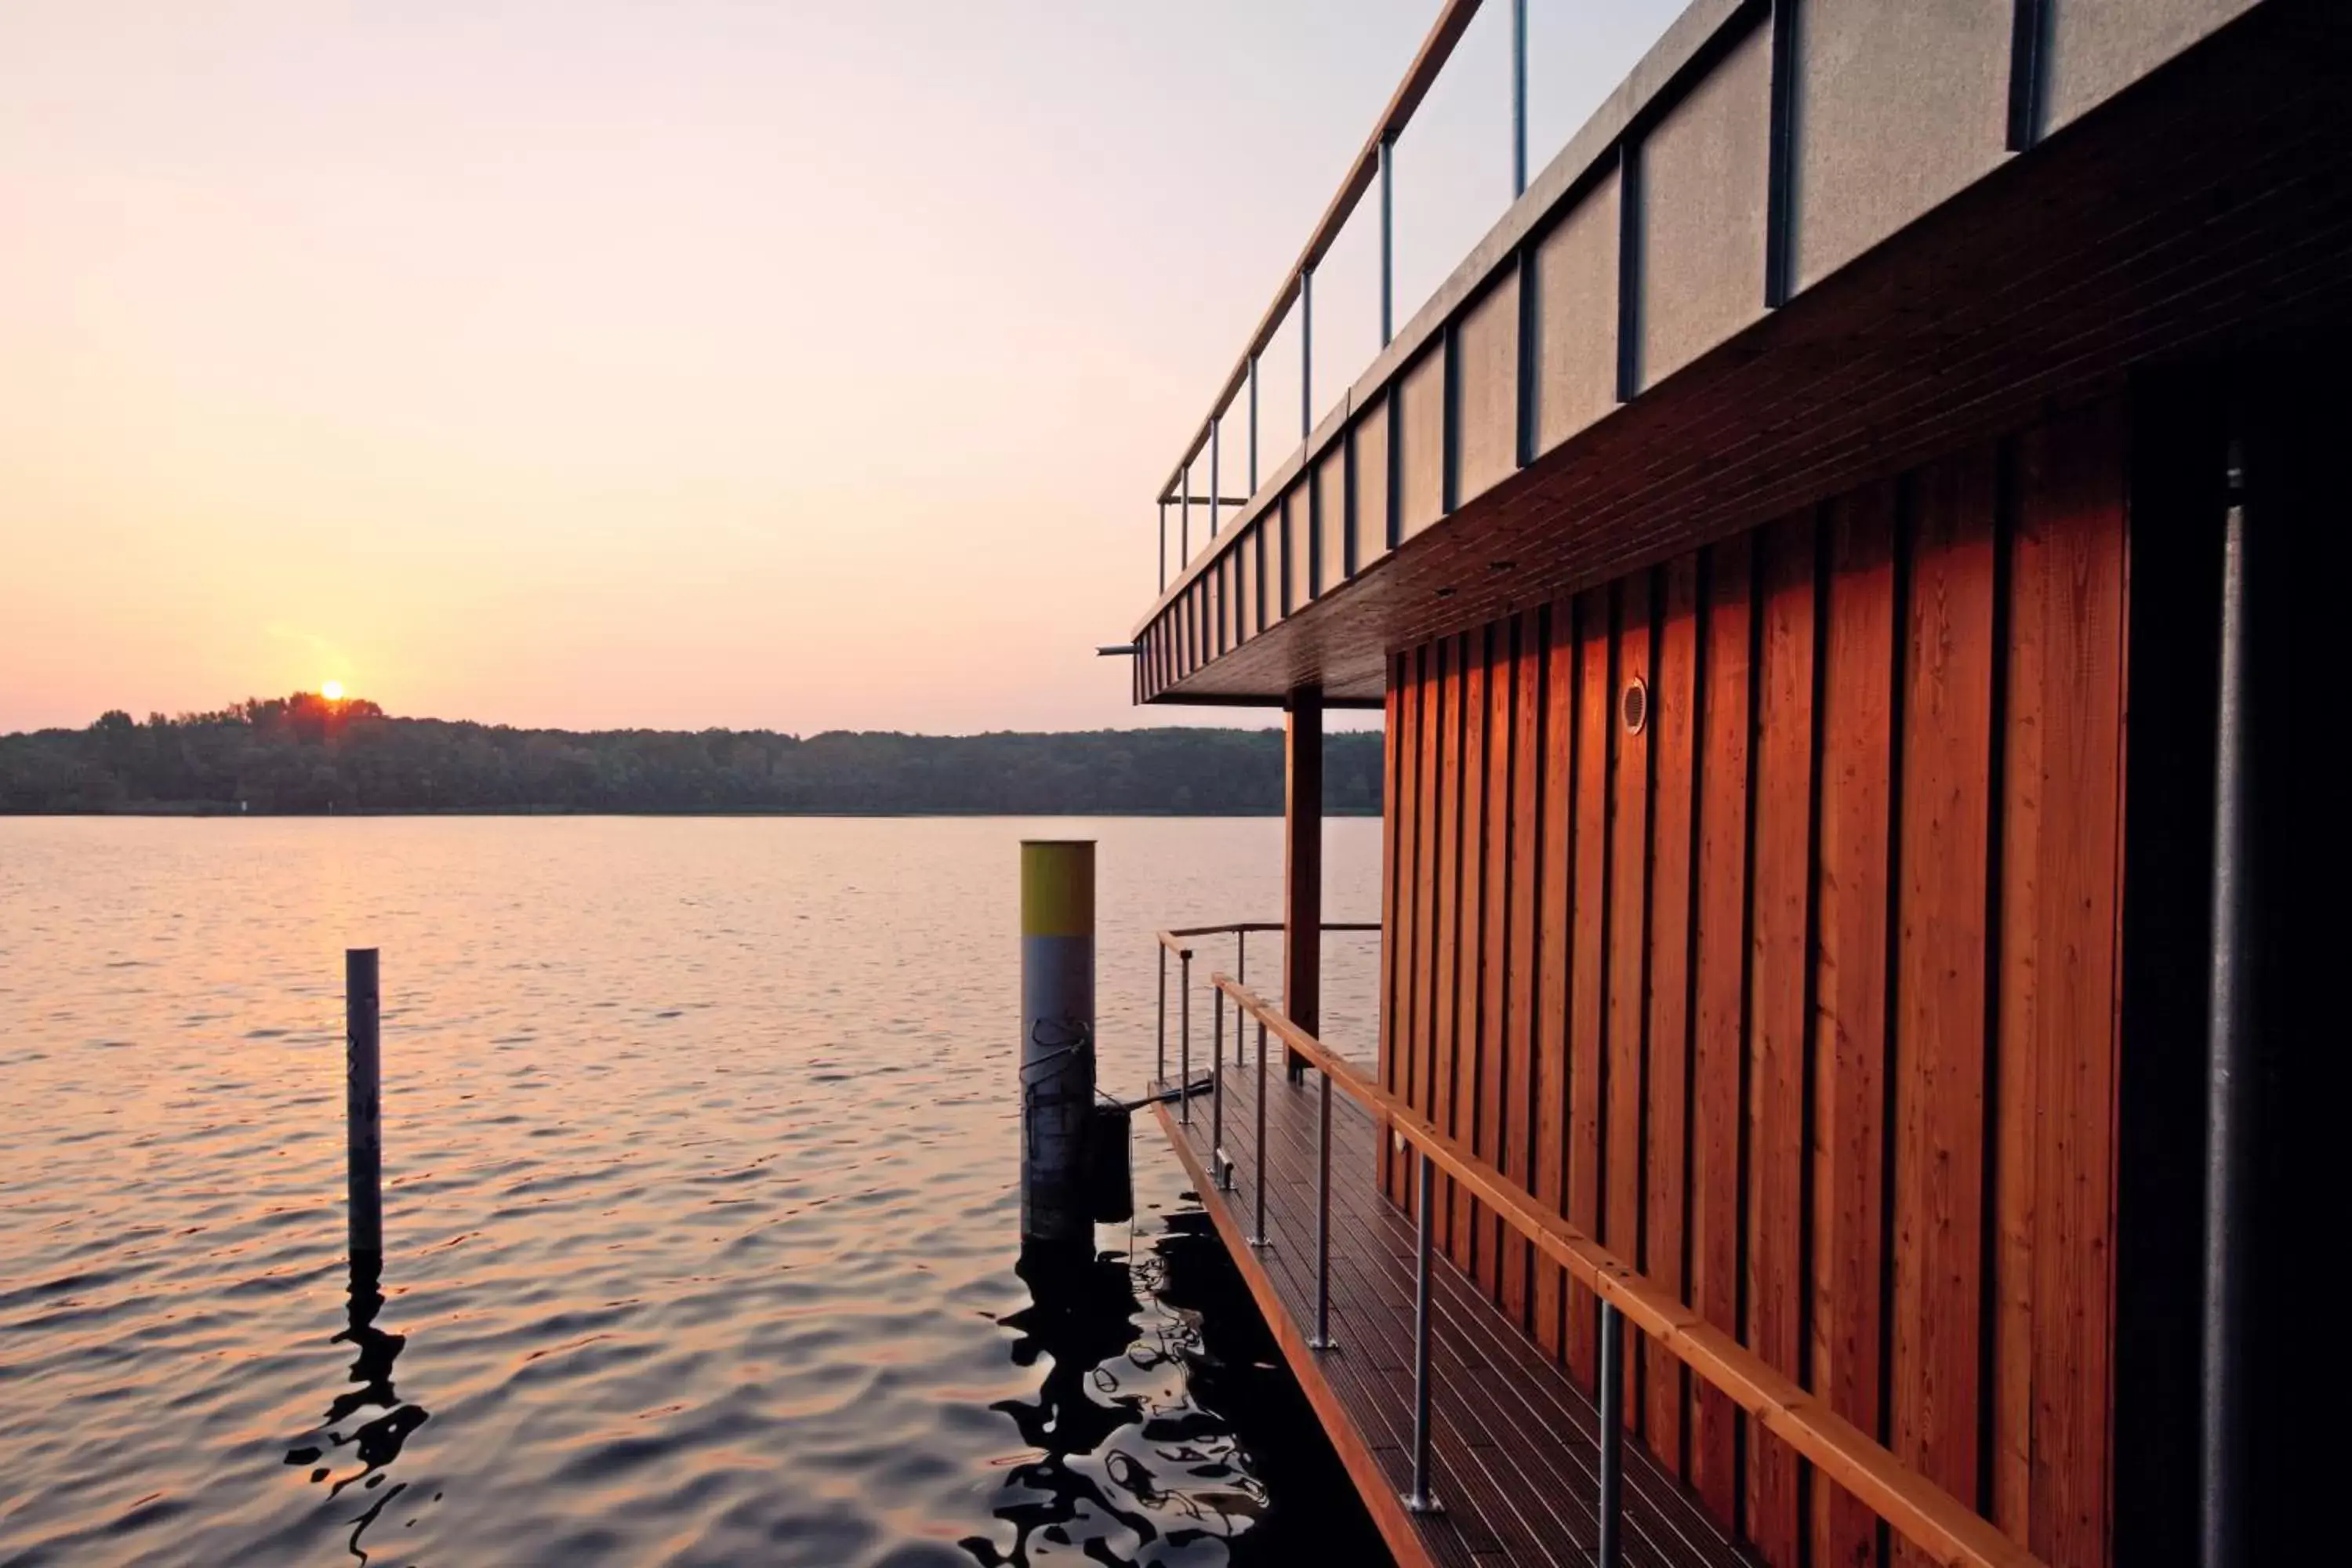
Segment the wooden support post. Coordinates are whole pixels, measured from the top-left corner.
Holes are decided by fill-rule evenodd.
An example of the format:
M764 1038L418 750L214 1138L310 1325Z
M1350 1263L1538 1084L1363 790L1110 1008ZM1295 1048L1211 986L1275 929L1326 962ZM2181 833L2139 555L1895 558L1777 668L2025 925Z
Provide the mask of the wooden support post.
M1307 1033L1319 1033L1320 940L1322 922L1323 697L1320 687L1307 686L1296 689L1286 700L1286 740L1284 1012ZM1286 1052L1286 1071L1294 1081L1301 1079L1307 1063L1295 1052Z
M354 1259L381 1258L382 1247L379 952L373 948L346 951L347 1060L347 1179L349 1251Z

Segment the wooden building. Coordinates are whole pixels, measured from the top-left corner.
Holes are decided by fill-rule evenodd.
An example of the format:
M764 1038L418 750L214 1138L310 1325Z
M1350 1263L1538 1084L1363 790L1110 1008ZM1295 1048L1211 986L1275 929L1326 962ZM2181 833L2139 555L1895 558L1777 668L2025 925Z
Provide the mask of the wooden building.
M1619 1438L1513 1403L1523 1351L1573 1392L1614 1394L1646 1518L1706 1521L1637 1527L1633 1560L2218 1564L2301 1561L2310 1433L2282 1346L2315 1241L2290 1207L2316 1181L2315 1057L2294 906L2317 847L2319 765L2293 766L2292 656L2342 502L2352 267L2352 8L2310 0L1697 1L1353 384L1310 398L1298 439L1231 505L1220 434L1279 325L1311 307L1313 270L1350 216L1385 214L1390 148L1477 7L1450 3L1161 494L1161 593L1133 635L1139 702L1284 705L1292 730L1291 891L1280 997L1183 973L1219 1012L1208 1058L1225 1063L1228 1015L1329 1072L1365 1121L1328 1183L1278 1141L1316 1136L1315 1089L1222 1067L1215 1123L1166 1118L1284 1338L1402 1561L1585 1561L1580 1513L1537 1495ZM1382 709L1387 756L1379 1061L1349 1068L1318 1046L1319 734L1327 707ZM1412 1342L1388 1242L1420 1224L1444 1263L1434 1461L1454 1477L1442 1513L1412 1509ZM1603 1302L1625 1316L1622 1362L1604 1368ZM1530 1458L1549 1424L1567 1458Z

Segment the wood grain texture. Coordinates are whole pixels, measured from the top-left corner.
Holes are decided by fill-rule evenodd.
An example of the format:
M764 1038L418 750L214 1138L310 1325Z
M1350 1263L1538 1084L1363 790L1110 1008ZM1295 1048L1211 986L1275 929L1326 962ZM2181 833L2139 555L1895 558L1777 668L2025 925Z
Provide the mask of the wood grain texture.
M1645 719L1637 730L1623 722L1625 695L1639 683L1645 703L1651 678L1653 626L1650 574L1638 574L1620 581L1614 591L1613 673L1604 722L1612 751L1609 784L1610 843L1606 875L1608 922L1602 1083L1601 1241L1622 1256L1639 1257L1644 1198L1648 941L1647 914L1651 731ZM1643 1396L1638 1347L1630 1337L1618 1349L1628 1356L1622 1417L1638 1428Z
M1576 716L1577 743L1572 809L1575 864L1567 915L1570 925L1570 1019L1569 1063L1570 1137L1567 1216L1585 1235L1596 1234L1600 1222L1607 931L1608 782L1612 641L1608 595L1601 591L1580 597L1577 607L1580 654ZM1584 1387L1597 1387L1597 1318L1591 1296L1571 1290L1568 1301L1568 1352L1570 1369Z
M1384 704L1384 771L1380 991L1379 1055L1381 1080L1385 1090L1399 1095L1402 1086L1400 1023L1406 1012L1402 985L1409 970L1405 904L1400 896L1409 880L1400 870L1410 863L1404 839L1410 822L1408 715L1412 700L1410 673L1414 654L1408 650L1391 657L1389 687ZM1377 1150L1378 1180L1383 1193L1391 1193L1395 1161L1389 1139L1381 1138Z
M1883 1226L1890 816L1894 781L1893 715L1895 620L1895 489L1890 480L1831 502L1824 510L1828 565L1824 630L1816 924L1813 1245L1811 1386L1840 1415L1865 1431L1878 1430L1884 1280ZM1876 1561L1877 1517L1833 1485L1817 1485L1811 1499L1812 1562L1824 1567L1864 1568Z
M1510 815L1512 826L1507 1008L1510 1028L1504 1096L1506 1173L1531 1194L1538 1190L1535 1147L1541 1131L1538 1089L1539 961L1538 915L1542 869L1544 703L1547 619L1541 610L1528 610L1518 616ZM1502 1233L1501 1304L1515 1321L1527 1328L1532 1303L1530 1246L1507 1230Z
M1486 810L1489 778L1487 690L1492 626L1466 635L1463 682L1461 830L1454 1047L1451 1076L1451 1118L1446 1124L1448 1134L1475 1148L1477 1142L1478 1093L1488 1041L1482 1013L1489 953L1485 882L1488 853ZM1449 1213L1444 1234L1455 1267L1471 1273L1475 1262L1471 1194L1449 1180L1445 1184Z
M1807 1098L1809 923L1812 888L1811 817L1815 656L1815 523L1808 514L1765 530L1759 545L1760 639L1751 914L1748 1120L1749 1173L1746 1343L1785 1376L1801 1377L1805 1280L1804 1131ZM1775 1564L1797 1562L1801 1485L1796 1454L1769 1433L1751 1428L1747 1481L1747 1533Z
M1537 1201L1549 1213L1566 1215L1570 1113L1568 1099L1571 929L1570 894L1573 860L1573 786L1576 735L1575 714L1580 655L1573 603L1564 600L1547 608L1543 716L1538 1002L1534 1086L1536 1100L1535 1187ZM1552 1355L1565 1352L1565 1279L1556 1264L1538 1262L1534 1279L1533 1330L1538 1345Z
M1697 1314L1719 1332L1738 1335L1745 1174L1743 1063L1745 1055L1754 614L1752 542L1744 535L1706 552L1699 720L1700 764L1695 904L1690 1292ZM1738 1451L1738 1412L1719 1390L1695 1389L1691 1413L1690 1481L1719 1519L1735 1520L1742 1489Z
M1996 468L1990 448L1980 448L1927 468L1915 478L1906 645L1895 1065L1897 1159L1891 1184L1895 1237L1891 1385L1893 1450L1958 1497L1977 1498L1987 1110L1987 935L1995 593L1993 557ZM1925 1561L1906 1547L1898 1562Z
M2032 800L2027 820L2006 823L2001 1057L2004 1105L2031 1097L2029 1202L2016 1212L2030 1243L2031 1405L2020 1420L1996 1420L1996 1434L2021 1427L2030 1436L2028 1542L2038 1556L2061 1568L2105 1563L2111 1558L2115 1176L2119 999L2118 980L2128 541L2122 410L2108 403L2029 433L2022 443L2023 489L2012 560L2012 647L2007 801ZM2031 967L2031 993L2011 1005L2016 975ZM2013 1217L2003 1201L2004 1234Z
M1465 639L1454 637L1439 643L1439 752L1442 778L1436 814L1432 825L1436 843L1436 877L1432 891L1435 904L1429 1115L1438 1126L1451 1128L1454 1117L1456 1047L1460 993L1461 817L1465 796L1463 745ZM1450 1251L1451 1194L1442 1180L1436 1189L1437 1212L1433 1224L1436 1245Z
M1687 1303L1688 1096L1691 1085L1691 948L1696 818L1699 563L1696 555L1685 555L1662 568L1663 587L1652 689L1652 868L1649 901L1648 1091L1644 1107L1644 1222L1639 1268ZM1683 1434L1688 1392L1684 1369L1661 1348L1650 1345L1644 1356L1644 1433L1654 1455L1677 1474L1685 1473Z
M1486 683L1485 849L1481 1016L1475 1149L1497 1169L1507 1167L1507 1128L1505 1120L1504 1088L1514 1049L1513 1024L1508 1006L1513 830L1512 784L1517 656L1516 620L1504 620L1489 628L1490 656ZM1484 1207L1478 1209L1472 1236L1475 1279L1499 1300L1502 1286L1502 1242L1498 1217Z

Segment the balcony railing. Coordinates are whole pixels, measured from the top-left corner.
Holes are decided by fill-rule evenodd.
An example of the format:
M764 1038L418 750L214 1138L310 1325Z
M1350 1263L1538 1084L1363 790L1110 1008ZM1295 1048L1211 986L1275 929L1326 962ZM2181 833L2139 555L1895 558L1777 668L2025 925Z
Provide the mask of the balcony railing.
M1299 443L1304 447L1315 432L1313 290L1315 272L1374 186L1379 190L1380 342L1386 347L1395 333L1394 148L1481 7L1481 0L1446 0L1439 16L1297 258L1285 274L1276 293L1159 493L1159 592L1170 586L1169 509L1178 508L1177 574L1193 559L1192 521L1195 506L1208 507L1208 540L1217 537L1225 509L1245 507L1255 496L1260 479L1258 371L1260 360L1296 307L1298 314L1300 352ZM1512 188L1514 198L1525 191L1528 179L1527 0L1511 0ZM1247 412L1245 495L1224 495L1221 431L1224 419L1245 392ZM1208 459L1207 491L1194 497L1191 471L1205 449Z
M1251 1023L1258 1033L1254 1246L1267 1236L1265 1124L1268 1037L1317 1070L1320 1079L1315 1325L1308 1342L1318 1353L1330 1347L1330 1096L1336 1085L1417 1155L1417 1230L1411 1508L1431 1504L1433 1193L1440 1170L1598 1300L1600 1320L1598 1516L1601 1525L1598 1563L1608 1568L1619 1563L1622 1509L1625 1323L1643 1332L1886 1522L1892 1531L1942 1563L1963 1568L2044 1568L2039 1559L1736 1339L1558 1215L1547 1212L1500 1170L1440 1130L1420 1111L1253 992L1239 975L1213 974L1211 979L1217 1004L1211 1063L1216 1186L1231 1191L1233 1163L1223 1155L1223 1020L1226 1000L1233 1004L1238 1048ZM1162 1080L1165 1073L1165 958L1176 953L1187 981L1179 1034L1181 1082L1190 1090L1189 978L1192 937L1282 929L1270 923L1162 932ZM1325 930L1368 931L1377 926L1346 925ZM1189 1120L1191 1093L1185 1094L1181 1114Z

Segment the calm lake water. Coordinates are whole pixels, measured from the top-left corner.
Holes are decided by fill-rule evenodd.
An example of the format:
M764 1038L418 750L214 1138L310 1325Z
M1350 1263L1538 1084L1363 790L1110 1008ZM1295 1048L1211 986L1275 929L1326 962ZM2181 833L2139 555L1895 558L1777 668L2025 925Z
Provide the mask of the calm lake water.
M1274 916L1282 864L1274 820L570 819L0 820L0 1562L753 1563L828 1564L1379 1562L1380 1548L1148 1115L1136 1119L1137 1224L1099 1229L1099 1266L1029 1283L1016 1265L1017 840L1031 835L1099 838L1101 1079L1137 1093L1151 1070L1156 927ZM383 948L386 1252L381 1280L354 1279L343 1255L341 952ZM1346 1048L1371 1053L1373 939L1330 938L1327 1032ZM1329 826L1327 906L1333 920L1376 912L1377 824ZM1279 943L1258 939L1251 971L1270 979Z

